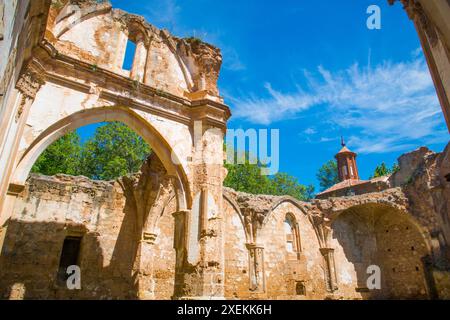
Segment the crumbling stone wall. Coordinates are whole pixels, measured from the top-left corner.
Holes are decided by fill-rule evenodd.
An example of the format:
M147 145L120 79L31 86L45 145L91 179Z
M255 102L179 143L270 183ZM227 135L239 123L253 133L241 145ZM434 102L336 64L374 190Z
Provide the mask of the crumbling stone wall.
M238 207L234 207L230 200L225 199L223 207L224 212L226 233L224 246L228 249L225 252L225 297L229 299L247 299L251 297L251 292L249 289L250 282L249 275L249 254L246 245L248 241L246 236L242 219L238 212L239 208Z
M17 61L27 57L28 64L22 67L9 63L3 85L13 88L5 99L6 114L0 127L0 135L7 144L2 146L0 181L0 244L5 233L3 223L7 221L8 227L0 261L0 291L4 298L135 298L143 299L194 298L352 299L386 297L415 298L430 297L450 298L449 255L450 226L449 221L449 147L441 155L422 149L400 158L400 171L393 176L360 187L361 194L357 196L318 199L308 203L285 197L245 194L222 188L224 173L222 162L223 131L230 114L218 92L217 81L222 58L219 50L196 39L180 39L150 25L141 17L112 9L108 1L80 0L35 0L30 7L30 22L20 36L31 41ZM84 125L102 121L123 121L143 137L161 159L150 159L139 174L112 182L93 182L86 179L63 176L30 178L21 192L33 163L45 148L63 134ZM81 259L83 290L70 292L54 283L64 237L72 234L84 235ZM392 270L396 275L386 275L381 292L367 292L365 267L374 261L384 270ZM293 218L299 251L288 250L285 219ZM131 70L123 70L122 65L128 40L136 43L136 52ZM194 136L194 123L202 122L201 136ZM220 160L207 165L202 160Z
M9 224L1 258L0 277L2 297L15 299L26 298L30 299L65 298L94 298L105 299L109 297L133 298L131 271L135 249L134 241L128 241L134 238L134 223L130 214L126 214L127 208L123 192L117 183L92 182L84 178L74 178L66 176L58 176L51 178L32 175L23 194L23 201L18 203L15 212ZM62 245L66 236L74 234L83 235L80 265L82 272L82 290L72 292L57 283L57 276ZM19 284L23 292L10 291Z
M219 95L217 81L222 60L220 50L195 38L181 39L151 25L142 17L113 9L108 1L84 0L37 0L30 3L30 18L35 22L18 34L27 40L27 62L7 84L14 93L6 98L7 111L6 126L0 126L0 137L8 136L0 148L5 151L0 157L0 163L4 165L0 173L0 248L6 231L4 226L10 222L16 200L20 203L27 178L34 162L49 145L68 132L89 124L107 121L121 121L142 137L152 148L164 167L174 195L161 193L173 200L177 230L175 234L176 259L175 296L180 297L210 297L223 298L224 264L223 248L222 185L224 177L222 148L224 131L231 112ZM154 277L157 263L153 256L157 229L154 218L162 208L171 208L169 202L158 197L160 187L165 190L168 182L161 180L160 186L138 182L141 177L135 177L137 186L149 187L140 194L132 191L136 184L125 179L120 180L126 200L126 207L137 214L134 241L137 245L131 270L137 298L150 299L157 296L158 277ZM131 70L123 65L128 41L135 43L136 49ZM204 221L204 229L196 230L193 221ZM151 201L144 206L140 206L146 199ZM208 201L199 205L199 199Z
M224 188L224 199L225 297L231 299L366 299L447 297L448 285L446 281L448 273L444 267L439 269L430 232L409 210L414 203L400 187L363 195L301 202L289 197L251 195ZM0 262L0 285L2 298L79 298L102 299L115 298L168 299L176 296L176 275L191 271L177 268L174 241L175 234L173 213L177 207L170 178L159 160L153 156L146 163L139 174L112 182L94 182L85 178L60 175L55 177L31 176L10 222ZM81 255L82 291L69 291L57 285L56 277L63 239L73 233L84 234ZM298 228L299 247L297 251L288 250L285 221L288 216L295 221ZM367 268L372 264L381 268L382 290L368 290L367 285Z
M143 17L127 13L119 9L113 9L108 1L99 2L90 0L76 1L61 0L53 3L48 24L47 38L59 52L88 63L97 68L103 68L127 77L150 86L182 97L190 93L203 91L218 97L217 82L222 61L221 53L218 49L195 38L182 39L172 36L165 30L160 30L146 22ZM128 41L134 42L136 46L134 61L131 71L122 69Z
M127 195L128 192L121 181L109 182L95 182L82 177L74 177L59 175L54 177L34 176L30 178L8 226L8 230L0 260L0 293L2 298L19 299L46 299L50 298L63 299L134 299L139 297L139 270L136 266L137 251L139 247L138 218L134 200ZM154 262L151 269L145 271L146 276L150 271L153 281L150 289L155 298L170 299L173 295L175 267L175 255L173 247L174 224L172 214L175 204L172 198L168 200L153 229L154 236L151 254ZM62 247L65 238L71 235L82 235L80 261L82 290L71 291L56 281Z
M231 270L231 277L226 279L227 286L233 287L233 296L257 298L312 299L405 299L448 298L449 274L446 242L448 194L449 150L448 146L443 153L437 154L423 148L400 158L400 171L393 176L385 178L383 189L359 195L315 200L308 203L297 201L291 198L244 194L225 189L226 205L227 224L226 255L232 259L227 265L226 276ZM298 259L286 253L283 223L287 214L292 214L299 223L302 249ZM381 273L381 290L369 290L367 283L369 277L368 266L379 266ZM306 291L305 296L298 296L292 283L301 283ZM240 274L239 268L248 261L249 267L249 276ZM260 274L256 288L252 281L252 274ZM247 252L239 245L235 241L246 241ZM254 246L259 251L259 255L248 254ZM236 293L237 289L243 290L241 294ZM242 281L249 283L247 289ZM255 267L251 261L257 262Z
M442 153L436 153L424 147L399 157L400 171L391 177L391 184L394 186L400 186L408 199L408 210L417 220L419 224L425 228L429 232L433 259L427 263L433 265L433 277L435 285L440 297L450 299L450 184L450 143Z
M325 275L322 256L319 249L319 243L313 227L308 219L307 214L291 202L284 202L274 209L266 219L261 231L259 241L264 245L266 279L267 285L267 296L271 299L319 299L326 296L325 279ZM291 215L299 228L299 237L300 247L298 252L289 252L286 247L286 232L284 224L287 215ZM304 290L299 293L298 286L304 286Z
M372 204L353 207L340 214L334 221L332 225L331 246L336 248L335 255L337 264L339 291L350 292L354 289L355 298L359 293L362 298L390 299L413 298L421 299L428 297L426 276L429 270L425 270L425 266L422 259L428 256L429 250L420 231L397 210L389 206ZM367 283L369 266L379 266L381 273L381 290L368 290Z

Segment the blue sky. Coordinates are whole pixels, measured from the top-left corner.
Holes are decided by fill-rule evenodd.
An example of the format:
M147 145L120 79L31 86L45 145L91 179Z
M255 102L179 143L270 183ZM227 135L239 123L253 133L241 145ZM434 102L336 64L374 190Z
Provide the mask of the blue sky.
M412 23L399 4L390 7L385 0L326 0L318 1L296 0L263 1L249 0L161 0L153 1L111 0L114 7L145 16L149 22L160 28L165 28L175 35L182 37L195 36L222 49L224 61L219 82L221 94L234 114L229 123L229 128L264 128L280 130L280 170L296 176L304 184L317 184L315 175L319 167L334 156L340 147L340 136L345 135L349 147L358 153L358 165L362 178L368 178L378 163L385 162L390 165L403 153L425 145L436 151L441 151L448 140L448 134L430 76L420 48L420 44ZM367 9L372 3L381 6L382 30L370 30L366 27ZM92 133L95 126L80 130L84 139Z

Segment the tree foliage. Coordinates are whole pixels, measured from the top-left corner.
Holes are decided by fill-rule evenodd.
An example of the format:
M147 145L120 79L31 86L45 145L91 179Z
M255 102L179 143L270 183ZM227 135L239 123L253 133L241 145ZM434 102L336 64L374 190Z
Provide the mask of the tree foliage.
M319 169L316 175L317 178L319 182L321 188L321 192L331 187L339 182L339 177L338 172L337 163L335 160L331 160L326 163L320 168Z
M95 134L85 143L80 145L80 138L77 132L73 132L61 138L47 148L37 161L33 168L33 172L49 175L54 175L58 173L62 173L72 175L82 175L95 180L112 180L122 176L129 175L138 171L147 157L149 156L151 149L144 140L124 124L119 122L110 122L96 129Z
M137 172L151 151L151 150L144 140L125 125L119 122L110 122L98 128L93 136L84 144L80 144L80 138L77 132L70 133L57 141L44 151L33 168L33 172L49 175L63 173L73 175L83 175L95 180L110 180ZM298 179L285 173L278 173L272 177L261 175L262 164L249 164L248 159L245 164L225 165L228 170L228 175L224 181L224 185L239 191L255 194L282 195L289 195L300 200L308 200L314 196L314 187L300 184Z
M35 163L31 171L34 173L39 173L51 176L59 173L63 173L71 175L75 175L79 174L79 166L81 154L80 138L77 132L71 132L62 137L48 147L41 155Z
M228 171L228 174L224 182L224 186L232 188L237 191L255 194L278 195L289 195L300 200L308 200L312 198L314 193L314 186L306 186L299 183L298 179L285 173L278 173L271 177L263 175L261 175L261 168L264 166L260 163L256 164L250 164L247 155L245 164L224 164Z
M398 171L399 169L399 168L398 164L394 164L391 168L388 168L386 164L383 162L375 168L373 176L370 177L370 179L386 176L394 173Z
M299 183L298 179L286 173L277 173L272 179L271 177L272 186L274 190L271 194L276 195L289 195L300 200L311 200L314 196L314 186L310 185L306 186Z
M98 128L93 136L83 145L81 161L82 174L92 179L99 180L112 180L119 177L132 174L140 170L142 164L149 155L151 150L147 143L138 135L123 123L117 122L111 122Z

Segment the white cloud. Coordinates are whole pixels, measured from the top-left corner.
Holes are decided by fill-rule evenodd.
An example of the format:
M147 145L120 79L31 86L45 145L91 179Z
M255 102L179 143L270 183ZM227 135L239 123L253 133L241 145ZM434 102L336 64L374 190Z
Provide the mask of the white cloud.
M165 28L172 32L176 32L178 28L178 15L181 11L181 7L177 4L176 0L160 0L144 6L145 14L145 18L152 24L154 24L161 28Z
M246 65L242 62L237 52L234 48L227 46L220 46L222 50L222 53L224 61L224 68L225 68L231 71L242 71L246 69Z
M304 130L304 134L309 135L313 135L317 133L317 130L315 128L309 127L311 128L306 128L308 129Z
M317 118L318 123L314 123L318 128L334 124L339 128L350 129L356 134L349 139L349 143L357 152L372 153L406 150L416 142L425 143L438 141L443 142L448 139L440 107L427 66L422 56L409 61L397 63L385 62L374 67L361 67L355 64L345 70L331 72L322 66L318 67L315 75L305 71L305 76L308 85L303 89L299 87L295 93L282 93L272 88L271 84L265 84L267 97L263 98L253 96L232 100L234 107L233 113L235 117L245 119L251 122L265 125L299 116ZM323 113L325 107L326 117L313 117L319 112Z

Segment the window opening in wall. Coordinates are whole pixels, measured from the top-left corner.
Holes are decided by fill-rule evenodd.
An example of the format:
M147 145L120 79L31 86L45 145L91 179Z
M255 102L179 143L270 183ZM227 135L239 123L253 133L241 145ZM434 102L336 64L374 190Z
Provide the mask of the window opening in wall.
M291 253L297 253L301 251L300 244L300 240L298 232L297 224L294 219L291 215L287 215L285 220L284 223L284 228L286 239L286 250Z
M299 281L297 282L296 283L296 295L303 296L307 295L306 294L306 290L305 283L303 281Z
M133 41L129 40L128 40L125 53L125 56L122 68L124 70L131 71L133 64L134 59L136 51L136 45Z
M60 262L58 272L58 281L64 286L69 276L67 274L67 267L74 265L79 265L79 259L81 243L82 237L77 237L71 236L65 238L60 258Z
M342 171L344 174L344 176L347 176L348 174L347 167L345 166L342 167Z

